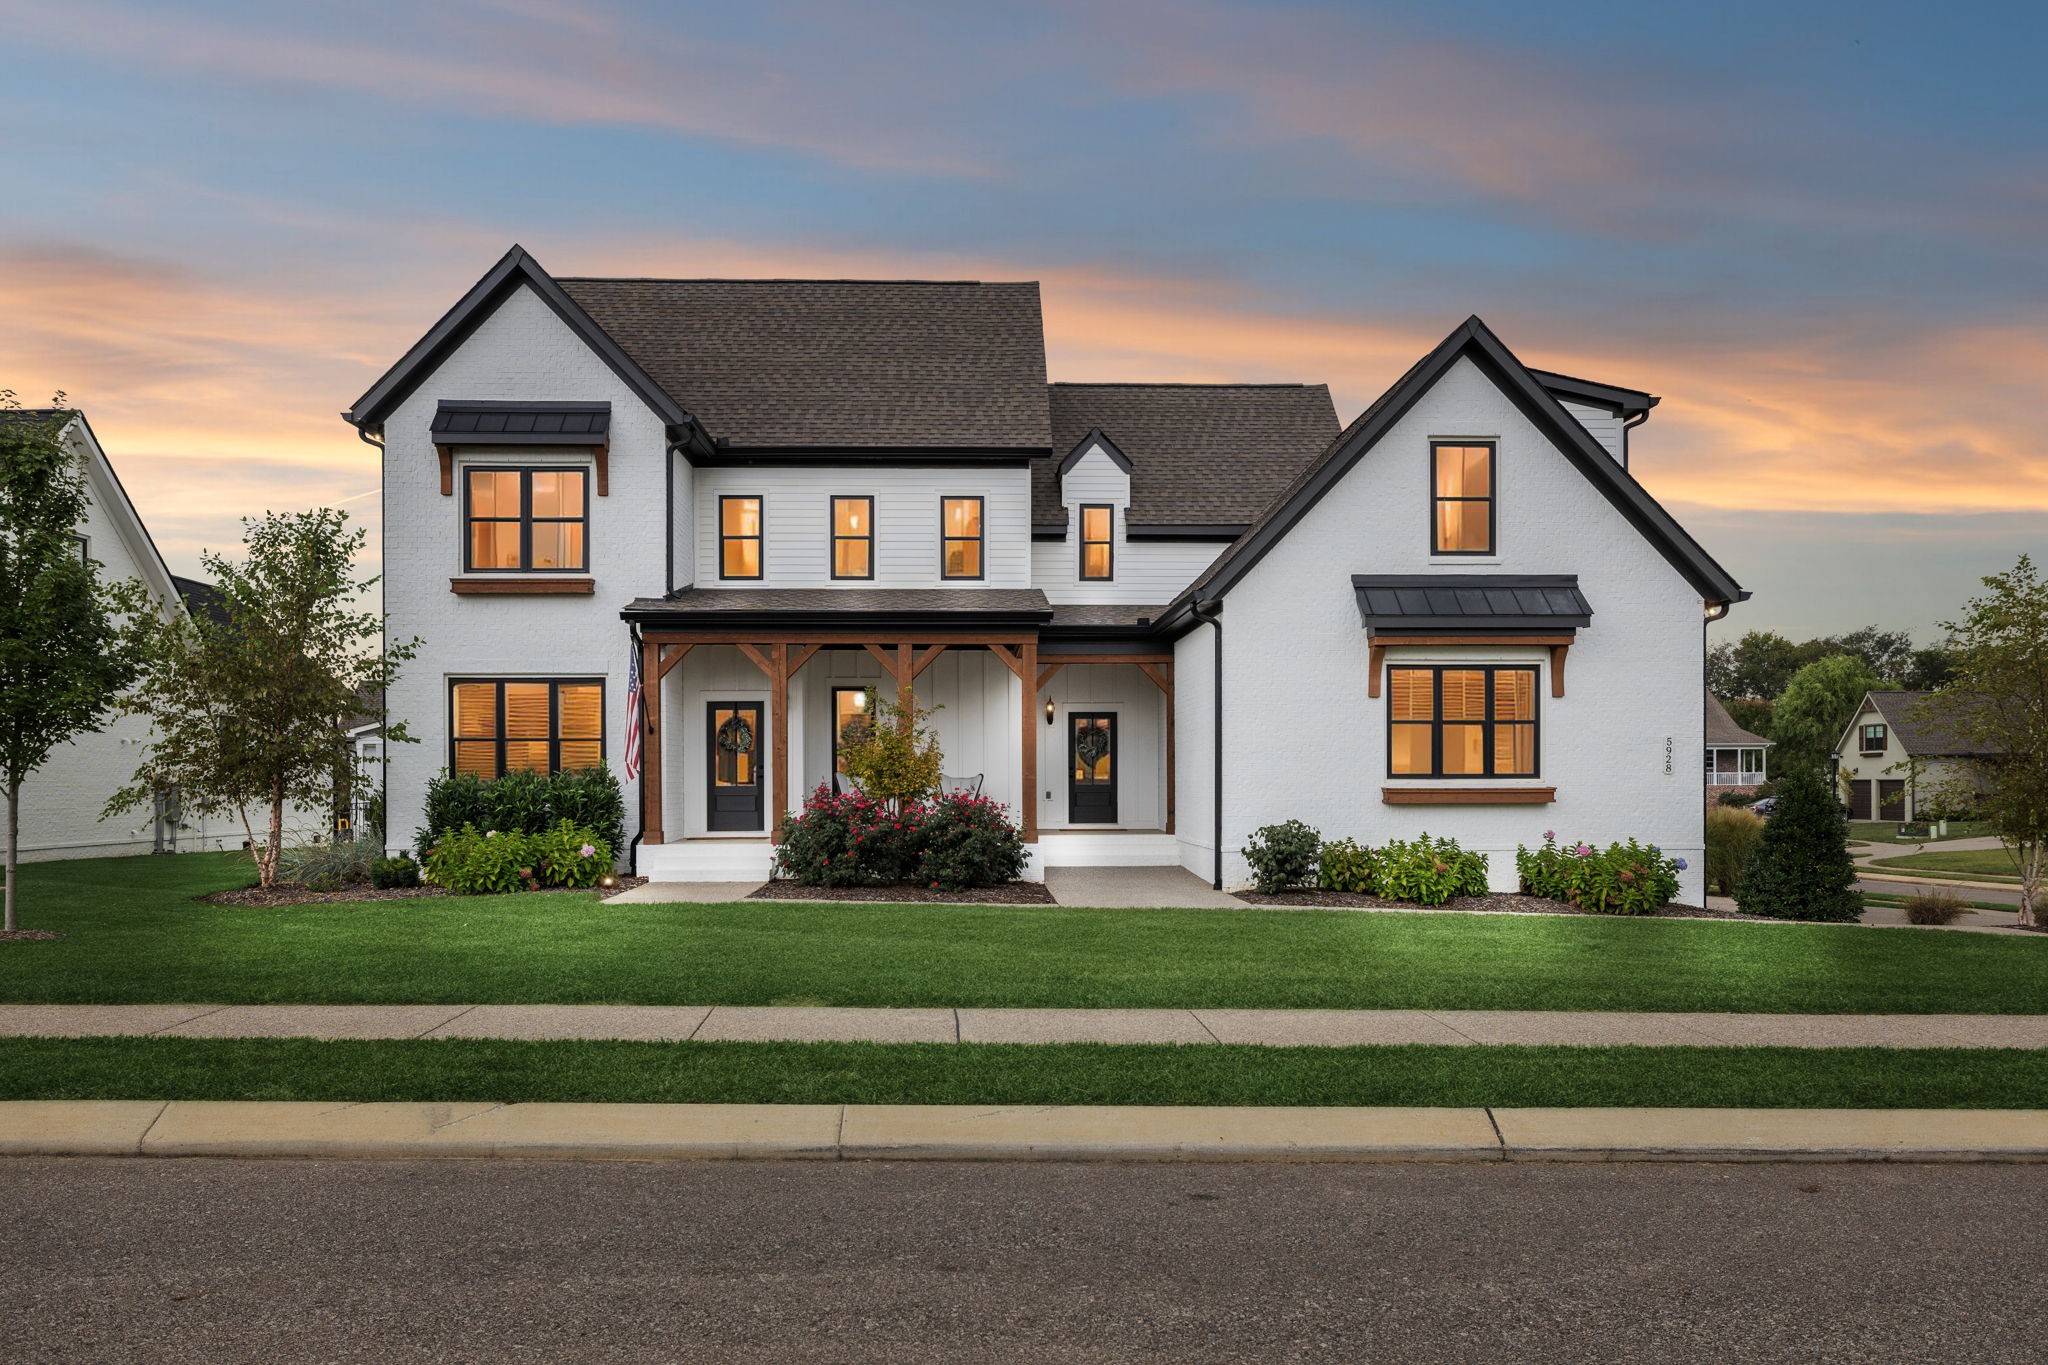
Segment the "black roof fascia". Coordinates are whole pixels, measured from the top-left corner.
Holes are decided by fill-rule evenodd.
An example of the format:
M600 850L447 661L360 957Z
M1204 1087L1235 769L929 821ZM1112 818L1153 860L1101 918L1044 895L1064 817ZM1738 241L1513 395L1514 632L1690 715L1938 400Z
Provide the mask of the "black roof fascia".
M1031 531L1031 536L1034 541L1064 542L1068 533L1068 523L1062 522L1034 524Z
M1223 597L1369 451L1460 358L1471 358L1637 530L1649 540L1707 601L1718 604L1747 600L1750 596L1550 394L1475 314L1446 337L1339 435L1301 484L1171 603L1161 622L1173 626L1194 602Z
M529 286L653 411L671 426L694 424L689 414L616 344L522 247L515 244L422 338L343 414L345 420L365 431L378 426L443 361L464 342L514 289Z
M992 628L1041 628L1052 619L1052 609L1002 610L863 610L829 609L751 610L723 609L704 611L655 607L636 610L630 606L621 610L621 619L643 627L706 630L781 628L813 630L847 630L909 626L921 629L951 629L970 632Z
M1661 398L1646 392L1601 383L1550 371L1530 369L1530 374L1545 388L1560 399L1611 409L1619 416L1630 417L1646 413L1661 402Z
M1046 626L1041 629L1039 643L1041 653L1055 651L1064 654L1086 655L1153 654L1161 651L1162 637L1148 625L1124 625L1120 626Z
M1229 542L1238 539L1250 526L1246 523L1196 523L1182 524L1160 523L1127 523L1125 529L1127 539L1136 540L1210 542Z
M811 467L855 464L870 467L921 467L944 466L1025 467L1033 460L1048 457L1049 449L1034 447L757 447L733 446L720 442L712 451L691 461L697 467Z
M1083 459L1092 446L1100 444L1106 455L1128 475L1134 470L1132 462L1098 425L1090 429L1062 459L1055 474L1061 478Z

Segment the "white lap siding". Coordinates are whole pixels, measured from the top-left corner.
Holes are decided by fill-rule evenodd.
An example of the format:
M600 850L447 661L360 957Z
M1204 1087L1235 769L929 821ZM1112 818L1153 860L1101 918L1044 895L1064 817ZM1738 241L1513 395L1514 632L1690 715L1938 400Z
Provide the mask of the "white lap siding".
M1162 829L1164 824L1165 736L1163 694L1138 668L1127 665L1069 665L1061 669L1040 694L1034 730L1040 746L1038 768L1040 783L1038 818L1040 829ZM1069 818L1070 786L1068 773L1070 717L1073 712L1108 713L1115 715L1116 750L1113 761L1118 790L1117 821L1073 825ZM1043 722L1046 701L1054 704L1053 724Z
M1244 880L1243 840L1257 827L1299 817L1330 838L1351 836L1372 844L1428 831L1487 854L1495 890L1515 887L1515 846L1539 844L1544 831L1601 844L1634 836L1689 860L1680 899L1698 904L1704 892L1697 758L1702 746L1702 604L1698 593L1470 362L1460 362L1230 591L1224 607L1226 880ZM1595 614L1568 653L1566 697L1552 698L1546 653L1495 649L1415 648L1394 651L1394 662L1457 664L1525 657L1539 661L1540 775L1533 779L1449 779L1444 785L1554 786L1553 805L1386 805L1383 787L1427 784L1387 776L1387 694L1369 698L1367 642L1349 580L1351 573L1576 573ZM1433 437L1498 441L1498 555L1433 559L1429 552L1429 446ZM1195 669L1182 666L1182 736L1199 734L1192 697ZM1191 805L1182 803L1183 842L1200 836ZM1184 788L1198 781L1184 743L1181 770Z

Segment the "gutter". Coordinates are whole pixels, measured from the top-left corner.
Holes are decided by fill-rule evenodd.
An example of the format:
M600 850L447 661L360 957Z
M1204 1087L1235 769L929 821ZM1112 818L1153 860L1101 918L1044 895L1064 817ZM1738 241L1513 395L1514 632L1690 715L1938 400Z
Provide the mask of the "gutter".
M1222 603L1219 598L1207 602L1193 601L1188 608L1195 619L1211 626L1215 632L1213 655L1213 787L1212 800L1214 855L1213 889L1221 891L1223 887L1223 791L1224 787L1223 714L1223 632L1221 620Z
M1651 412L1647 407L1644 410L1623 422L1621 429L1621 462L1625 470L1629 468L1629 432L1648 421ZM1652 399L1653 407L1657 400Z

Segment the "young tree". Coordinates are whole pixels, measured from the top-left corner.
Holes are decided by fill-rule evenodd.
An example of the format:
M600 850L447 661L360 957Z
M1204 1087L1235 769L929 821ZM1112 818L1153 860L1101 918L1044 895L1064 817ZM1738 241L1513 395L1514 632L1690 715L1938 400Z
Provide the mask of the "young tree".
M868 796L899 809L904 803L923 800L937 793L942 783L942 752L935 732L928 726L933 710L919 707L913 694L906 693L897 701L882 699L870 688L861 720L849 724L840 739L840 751L847 776Z
M285 808L296 803L327 809L338 773L351 785L367 782L352 761L343 722L363 696L388 687L400 664L414 656L418 640L384 645L382 616L351 607L378 579L355 579L353 562L366 537L337 509L246 519L245 564L209 552L202 561L217 582L224 620L188 619L143 641L145 672L129 706L152 719L158 736L131 784L109 801L109 812L140 805L162 789L177 788L187 809L239 816L249 837L262 886L274 885L283 842ZM268 812L261 837L251 823L251 808ZM401 725L388 728L386 739L406 740Z
M121 691L134 679L132 656L120 646L118 617L146 608L139 585L106 583L76 537L90 505L86 470L63 432L73 416L59 395L48 413L23 410L10 391L0 391L0 777L7 805L3 932L18 931L17 874L21 786L59 744L102 728L113 715Z
M1825 771L1829 756L1865 692L1886 685L1857 657L1850 654L1837 654L1806 665L1795 674L1771 710L1771 737L1775 745L1773 760L1781 775L1800 765Z
M1949 634L1955 676L1925 705L1933 717L1978 756L1965 760L1963 790L1944 794L1948 804L1971 803L1992 826L2013 859L2021 881L2019 923L2030 926L2041 924L2044 881L2048 881L2048 588L2028 555L2022 555L2012 570L1983 578L1987 594L1969 600L1962 620L1942 623Z
M1819 921L1855 921L1862 910L1861 894L1854 889L1856 873L1846 846L1846 826L1840 805L1820 769L1802 765L1782 774L1777 804L1737 881L1734 896L1742 912L1784 919Z

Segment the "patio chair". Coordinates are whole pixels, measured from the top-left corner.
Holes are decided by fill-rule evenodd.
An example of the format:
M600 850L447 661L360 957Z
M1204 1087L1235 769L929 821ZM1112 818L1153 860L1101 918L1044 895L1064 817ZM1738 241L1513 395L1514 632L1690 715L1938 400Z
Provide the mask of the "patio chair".
M946 793L972 797L979 796L984 782L984 774L979 773L969 776L941 775L942 790Z

